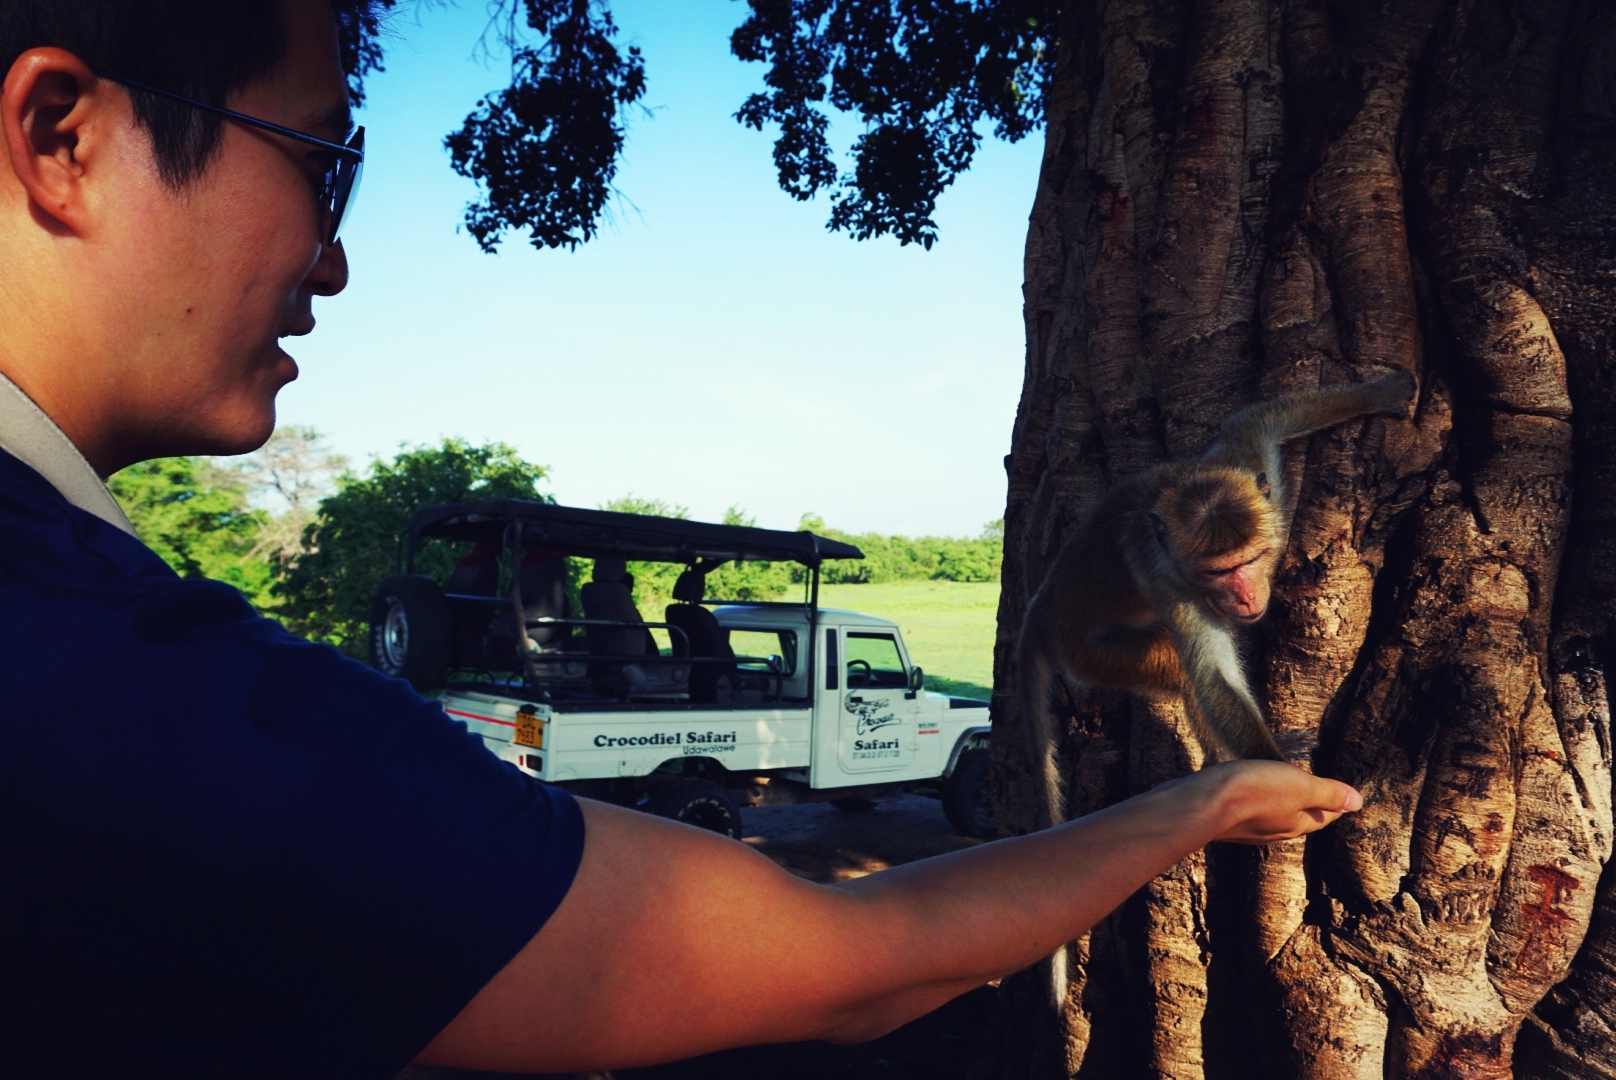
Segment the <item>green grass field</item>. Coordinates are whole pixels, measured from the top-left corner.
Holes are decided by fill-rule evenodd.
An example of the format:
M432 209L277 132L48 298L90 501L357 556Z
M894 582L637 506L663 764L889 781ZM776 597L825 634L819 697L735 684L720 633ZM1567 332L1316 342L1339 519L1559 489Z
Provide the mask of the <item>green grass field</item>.
M820 600L823 607L848 609L898 622L913 660L925 670L927 689L963 696L987 698L992 687L992 655L1000 584L929 581L880 584L821 585Z

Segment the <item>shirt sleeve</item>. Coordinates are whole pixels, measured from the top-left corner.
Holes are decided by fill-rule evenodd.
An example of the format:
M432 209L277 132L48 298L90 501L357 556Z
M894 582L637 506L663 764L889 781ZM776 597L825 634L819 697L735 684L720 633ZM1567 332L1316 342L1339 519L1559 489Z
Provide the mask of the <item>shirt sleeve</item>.
M113 1075L139 1059L162 1063L164 1076L389 1077L411 1059L541 928L570 888L583 848L583 820L573 799L499 760L459 723L406 686L254 615L233 589L207 582L176 582L100 625L39 717L0 802L0 849L9 868L0 887L0 968L33 979L32 992L1 1013L25 1045L54 1045L50 1075Z

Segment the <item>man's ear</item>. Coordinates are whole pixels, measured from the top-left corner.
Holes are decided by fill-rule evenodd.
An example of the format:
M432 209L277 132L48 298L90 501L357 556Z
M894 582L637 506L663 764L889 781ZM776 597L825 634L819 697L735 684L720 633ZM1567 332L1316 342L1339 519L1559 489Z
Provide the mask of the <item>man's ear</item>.
M91 136L108 133L115 122L108 112L107 81L98 79L76 55L57 48L35 48L20 55L7 74L0 95L0 127L4 134L10 167L30 200L40 224L78 234L85 223L86 209L83 183L86 163L101 140Z

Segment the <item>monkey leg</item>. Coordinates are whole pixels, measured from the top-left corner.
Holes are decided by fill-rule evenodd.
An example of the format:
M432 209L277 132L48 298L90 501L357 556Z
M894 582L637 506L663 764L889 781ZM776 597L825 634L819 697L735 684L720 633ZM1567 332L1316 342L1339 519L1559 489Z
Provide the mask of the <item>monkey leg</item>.
M1066 668L1074 679L1088 685L1124 689L1154 697L1179 697L1184 691L1184 672L1178 653L1166 628L1159 626L1142 627L1107 627L1091 632L1083 642L1067 656Z
M1269 467L1273 450L1282 443L1365 414L1404 415L1417 386L1408 372L1396 371L1367 382L1294 393L1249 406L1226 419L1217 442L1207 451L1206 460L1241 466L1256 472Z

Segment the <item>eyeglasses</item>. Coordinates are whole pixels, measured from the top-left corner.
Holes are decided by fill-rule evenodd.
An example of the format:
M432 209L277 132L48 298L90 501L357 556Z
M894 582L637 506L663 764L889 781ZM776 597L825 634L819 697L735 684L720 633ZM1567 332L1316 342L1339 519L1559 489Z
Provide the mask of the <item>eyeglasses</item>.
M319 202L320 208L330 216L326 244L334 243L347 212L351 209L363 173L365 128L358 127L345 145L329 141L277 124L133 80L99 71L93 71L97 76L133 88L186 104L205 111L327 150L335 157L325 173Z

